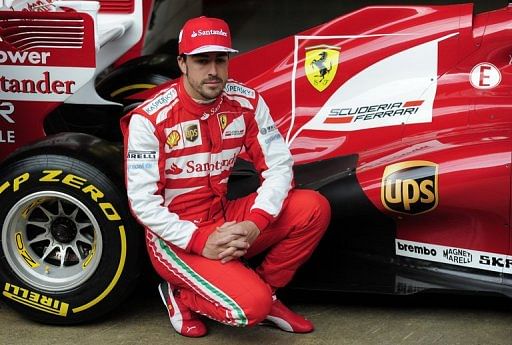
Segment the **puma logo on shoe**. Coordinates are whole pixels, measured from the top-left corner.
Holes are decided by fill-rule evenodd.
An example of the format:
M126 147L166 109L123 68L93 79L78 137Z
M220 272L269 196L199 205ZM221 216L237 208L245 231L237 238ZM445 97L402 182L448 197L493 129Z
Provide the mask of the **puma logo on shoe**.
M177 297L171 286L168 282L159 283L158 289L162 300L166 308L173 328L180 334L189 337L201 337L206 335L207 331L206 327L196 314L191 311L179 298L179 292Z

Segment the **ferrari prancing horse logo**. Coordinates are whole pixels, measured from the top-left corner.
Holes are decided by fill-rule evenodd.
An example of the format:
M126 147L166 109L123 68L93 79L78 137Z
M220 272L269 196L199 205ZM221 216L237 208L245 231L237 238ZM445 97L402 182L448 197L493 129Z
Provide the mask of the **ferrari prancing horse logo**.
M222 130L224 130L227 126L227 120L228 122L227 116L226 114L223 114L219 115L219 122Z
M336 74L339 61L340 51L341 47L322 45L317 46L306 47L305 72L308 80L314 88L321 92L325 90L332 82Z

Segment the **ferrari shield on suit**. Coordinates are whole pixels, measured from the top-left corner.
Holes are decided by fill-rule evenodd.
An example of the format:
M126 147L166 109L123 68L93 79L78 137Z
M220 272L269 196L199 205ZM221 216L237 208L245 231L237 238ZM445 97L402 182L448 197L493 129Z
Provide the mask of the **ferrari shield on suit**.
M228 122L226 114L221 114L217 117L219 118L219 123L222 131L223 130L227 127L227 122Z

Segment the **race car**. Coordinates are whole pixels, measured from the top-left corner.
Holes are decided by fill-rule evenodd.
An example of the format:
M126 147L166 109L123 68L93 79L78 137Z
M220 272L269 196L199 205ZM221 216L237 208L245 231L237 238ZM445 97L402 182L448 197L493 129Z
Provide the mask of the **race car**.
M295 286L320 289L408 293L433 288L499 292L508 295L511 290L512 261L510 244L511 136L512 49L509 25L512 15L511 7L474 15L472 3L437 7L389 6L364 8L233 59L230 68L233 77L260 91L268 103L279 129L286 139L295 160L295 177L298 187L318 190L328 198L333 210L333 218L327 234L311 260L295 280Z
M230 59L230 76L246 86L229 86L232 93L250 97L253 88L261 93L269 106L277 127L261 129L281 132L294 156L295 187L319 190L330 201L333 216L328 231L310 261L300 270L291 285L296 288L408 294L430 289L441 289L494 292L509 295L512 290L512 269L510 216L512 143L511 138L512 46L512 9L508 7L476 14L472 4L437 6L369 6ZM170 54L137 56L100 76L122 53L105 62L108 55L100 52L113 42L89 29L99 22L83 8L76 7L62 12L42 13L0 12L0 51L0 100L0 206L0 285L5 301L26 315L42 322L65 324L86 321L110 311L124 299L140 273L142 232L130 216L123 186L122 151L118 121L124 113L173 81ZM56 16L51 23L84 23L82 53L69 60L70 47L34 45L28 48L12 43L13 32L4 28L18 20L48 22L47 16ZM259 178L247 156L241 156L230 179L229 198L236 198L257 189ZM137 0L132 10L143 19L142 2ZM141 42L134 38L124 51Z

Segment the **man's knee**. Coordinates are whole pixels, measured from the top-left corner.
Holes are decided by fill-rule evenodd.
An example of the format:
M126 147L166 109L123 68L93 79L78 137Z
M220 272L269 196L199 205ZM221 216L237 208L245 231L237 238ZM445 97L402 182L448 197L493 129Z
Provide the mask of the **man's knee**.
M301 215L309 222L317 224L317 228L322 231L326 229L330 221L331 214L331 210L329 202L323 195L316 191L312 190L294 190L293 197L288 207L300 207Z
M257 290L253 290L249 293L245 295L242 301L239 301L239 303L242 307L244 311L247 322L246 326L253 326L258 324L266 318L270 311L272 304L272 296L270 288L265 284L265 287Z
M320 193L319 192L310 190L310 197L311 201L314 206L313 207L317 214L317 217L320 218L327 219L329 222L331 214L331 210L330 205L326 197L325 197Z

